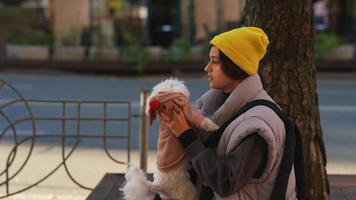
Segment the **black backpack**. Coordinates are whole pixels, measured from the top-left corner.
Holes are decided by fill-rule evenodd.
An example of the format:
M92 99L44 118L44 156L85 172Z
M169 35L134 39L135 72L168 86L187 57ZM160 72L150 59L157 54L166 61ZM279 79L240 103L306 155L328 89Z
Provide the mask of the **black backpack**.
M300 133L295 123L290 120L285 112L280 109L276 104L270 101L262 99L258 99L247 103L231 118L226 122L210 137L203 144L208 148L216 148L221 137L226 127L234 120L239 116L244 113L248 110L256 106L264 105L270 108L283 120L286 130L285 147L284 152L279 171L272 194L271 199L276 200L281 200L285 199L288 183L289 176L294 162L295 176L296 180L297 196L298 200L302 200L305 199L305 190L304 186L305 180L304 164L303 155L303 150Z

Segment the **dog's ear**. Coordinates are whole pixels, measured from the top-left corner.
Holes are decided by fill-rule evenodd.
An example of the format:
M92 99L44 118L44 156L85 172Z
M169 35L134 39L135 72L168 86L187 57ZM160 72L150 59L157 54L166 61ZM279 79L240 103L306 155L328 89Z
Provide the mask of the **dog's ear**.
M156 118L156 113L153 109L149 108L148 112L146 113L149 121L149 125L152 125L153 122Z
M148 97L146 104L146 107L145 112L147 116L149 121L149 125L153 124L152 123L156 118L156 109L157 111L160 107L160 101L155 97L152 96Z

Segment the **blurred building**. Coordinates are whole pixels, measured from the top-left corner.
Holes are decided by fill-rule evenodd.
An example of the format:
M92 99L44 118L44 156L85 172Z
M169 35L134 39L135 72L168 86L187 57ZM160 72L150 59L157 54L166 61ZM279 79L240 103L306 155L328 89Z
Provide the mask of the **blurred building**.
M331 30L337 34L344 36L351 36L352 38L352 34L355 40L356 40L355 32L356 30L356 0L329 0L330 4L330 25Z
M177 0L173 1L159 0L147 0L143 1L135 0L128 1L120 0L50 0L49 7L51 11L53 19L53 28L56 38L60 40L68 36L68 32L79 32L90 26L94 31L100 31L103 38L105 46L114 46L117 33L117 26L120 26L121 34L125 33L135 35L139 33L146 34L146 40L150 45L169 46L175 38L183 37L187 38L191 41L198 41L204 39L207 33L234 27L240 23L242 14L241 4L239 0Z
M18 53L21 45L49 47L50 51L39 47L35 49L44 53L35 53L42 56L61 59L68 56L81 60L83 52L90 57L110 55L113 61L121 55L117 47L129 44L135 46L168 47L177 39L183 39L192 44L207 44L207 40L211 39L212 35L217 33L243 25L243 8L246 0L16 0L18 6L13 6L15 1L9 0L0 0L0 57L22 58L25 54L32 58L31 53ZM328 32L336 33L345 43L356 44L356 0L317 0L328 2ZM92 55L99 51L104 53ZM28 52L34 52L29 47Z
M52 19L52 26L54 35L56 39L61 39L68 36L68 34L73 33L73 34L78 33L78 34L83 30L90 25L90 5L88 0L50 0L50 7L49 7Z
M245 0L141 0L31 0L24 0L29 6L28 2L43 7L50 18L57 44L67 43L80 44L80 38L81 32L89 28L93 31L95 43L99 43L104 46L117 46L122 40L123 35L130 35L135 38L139 38L141 43L157 46L169 46L174 39L182 37L189 39L190 42L196 42L205 39L209 33L218 32L237 27L242 23L243 9ZM334 32L343 35L350 34L356 27L356 0L318 0L321 1L327 1L330 15L330 29Z
M233 28L238 26L241 22L243 12L242 3L238 0L226 0L218 1L194 0L195 6L194 12L195 16L195 23L194 27L196 33L195 38L199 40L206 36L206 31L220 31Z

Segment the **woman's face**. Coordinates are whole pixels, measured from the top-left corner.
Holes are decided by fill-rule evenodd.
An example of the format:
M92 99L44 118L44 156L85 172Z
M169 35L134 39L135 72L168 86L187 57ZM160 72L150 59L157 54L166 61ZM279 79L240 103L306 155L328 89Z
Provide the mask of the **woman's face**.
M210 60L209 62L204 69L207 73L210 87L216 89L221 89L228 93L232 92L239 82L238 80L234 80L227 76L222 69L222 63L220 57L218 48L214 46L212 46L209 54Z

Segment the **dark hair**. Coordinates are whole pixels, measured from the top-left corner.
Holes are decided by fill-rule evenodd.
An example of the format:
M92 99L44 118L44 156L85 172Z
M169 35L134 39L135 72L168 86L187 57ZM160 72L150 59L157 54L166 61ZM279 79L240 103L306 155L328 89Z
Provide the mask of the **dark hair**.
M227 57L224 53L219 50L219 54L221 61L222 65L222 69L225 74L232 79L237 80L241 80L246 78L250 75L244 71L236 64Z

